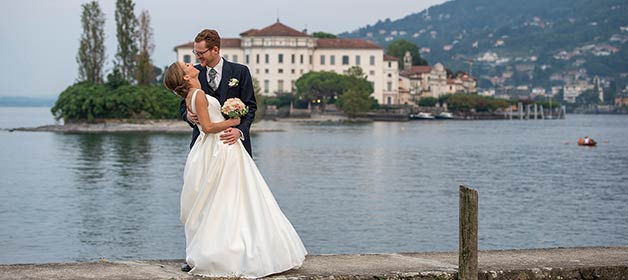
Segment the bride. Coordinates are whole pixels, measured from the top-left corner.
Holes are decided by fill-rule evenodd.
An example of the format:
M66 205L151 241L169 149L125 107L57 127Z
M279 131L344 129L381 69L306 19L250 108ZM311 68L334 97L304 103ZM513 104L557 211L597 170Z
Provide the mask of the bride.
M195 142L188 155L184 171L183 187L181 193L181 220L184 225L186 241L186 261L192 267L191 274L213 277L236 277L255 278L277 273L301 266L307 252L296 231L282 212L258 169L240 141L232 146L220 142L219 133L225 129L240 124L240 119L225 119L221 113L221 107L219 101L203 92L198 78L198 70L190 64L175 62L169 66L164 75L164 85L185 100L188 107L198 115L201 134Z

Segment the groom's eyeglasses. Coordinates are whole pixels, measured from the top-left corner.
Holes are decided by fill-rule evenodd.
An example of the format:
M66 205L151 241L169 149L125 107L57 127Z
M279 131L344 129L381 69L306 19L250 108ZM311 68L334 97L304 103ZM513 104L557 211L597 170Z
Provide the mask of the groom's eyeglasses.
M199 52L199 51L194 50L192 51L194 55L199 56L200 56L211 50L212 49L207 49L207 50Z

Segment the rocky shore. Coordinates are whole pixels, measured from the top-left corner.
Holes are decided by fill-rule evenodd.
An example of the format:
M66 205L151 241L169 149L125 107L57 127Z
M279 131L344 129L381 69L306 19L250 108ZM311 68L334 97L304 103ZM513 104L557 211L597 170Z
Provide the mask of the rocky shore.
M191 127L185 122L178 120L150 120L130 122L126 121L111 120L95 123L73 123L54 125L47 125L35 127L23 127L7 129L9 131L50 132L69 133L107 133L126 132L167 133L191 133ZM262 122L252 126L251 133L264 132L278 132L284 130L270 127Z
M479 279L628 279L628 246L614 247L561 248L487 251L480 251L478 259ZM307 257L302 267L269 277L271 279L380 279L427 279L452 280L457 279L458 252L438 252L431 253L358 254L354 255L315 255ZM86 263L37 264L0 265L0 280L11 279L201 279L180 271L179 267L183 260L140 260L116 261L102 260L98 262Z

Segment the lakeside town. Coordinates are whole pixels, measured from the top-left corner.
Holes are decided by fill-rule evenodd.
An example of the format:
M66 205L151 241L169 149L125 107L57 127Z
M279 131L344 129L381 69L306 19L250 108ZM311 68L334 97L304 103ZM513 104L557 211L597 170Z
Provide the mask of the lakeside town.
M392 32L386 37L387 45L383 46L368 39L345 37L323 32L310 33L306 30L298 30L278 20L265 27L243 30L238 37L221 37L220 54L225 60L246 65L251 73L258 107L255 118L310 118L317 115L339 115L350 119L396 121L442 119L543 119L561 119L568 113L628 113L628 86L620 88L606 77L590 76L583 69L561 73L552 72L547 79L558 82L551 86L536 86L530 83L518 85L504 82L518 75L531 76L540 60L536 55L509 57L501 55L489 48L478 56L468 60L465 70L437 61L427 61L421 54L431 51L400 37L408 32ZM61 93L51 111L56 118L68 123L86 122L91 123L111 119L177 119L178 99L162 87L163 69L154 66L151 57L154 48L148 11L143 11L136 30L118 30L119 46L113 70L105 76L101 63L105 59L100 44L102 39L90 31L102 28L102 23L94 22L92 27L86 26L77 58L80 70L78 82ZM579 65L584 64L580 55L607 56L620 50L602 42L554 54L556 60L578 60ZM182 42L173 47L175 60L187 63L200 63L193 51L193 42ZM474 75L474 67L487 67L504 70L498 75ZM547 23L543 18L535 18L523 25L535 28ZM508 43L508 36L496 38L492 47L500 47ZM624 43L624 36L620 34L609 39ZM456 43L442 47L446 51L454 51ZM435 39L433 31L415 33L416 37L428 33ZM500 67L511 61L516 62L513 67ZM492 86L479 85L488 80ZM136 31L143 39L137 42ZM423 19L430 19L426 11ZM86 10L99 8L85 6Z
M555 100L554 106L560 111L560 103L575 104L577 97L588 91L595 91L600 103L605 102L604 89L605 85L597 76L590 82L582 80L580 76L565 76L565 86L556 86L548 90L537 88L530 89L526 86L478 90L476 78L464 71L453 73L442 64L437 62L433 65L413 65L413 58L410 51L405 51L402 57L395 57L387 54L385 49L368 40L331 37L319 38L297 30L278 21L262 29L252 29L241 33L239 38L222 38L221 53L225 59L247 65L250 69L254 78L263 83L262 95L271 98L297 93L296 83L300 77L309 72L321 71L348 74L352 68L358 67L364 71L365 77L373 87L372 95L380 106L379 111L392 112L398 115L417 116L421 119L431 119L431 115L448 111L446 97L456 94L478 95L512 101L512 106L497 108L497 114L512 118L510 114L502 113L523 110L521 102L526 105L535 101L549 101L547 114L550 114L551 100ZM297 110L292 103L288 115L302 116L314 113L333 113L337 111L332 101L339 96L332 96L326 103L324 111L320 105L320 98L311 101L305 109ZM174 47L177 59L189 63L199 62L192 53L192 41ZM613 105L601 105L596 107L611 112L617 107L628 105L628 96L625 89L615 99ZM498 63L504 62L495 54L488 53L477 60ZM275 105L270 105L267 115L281 115ZM458 119L468 117L469 113L457 112ZM389 120L404 120L403 116L389 118ZM513 72L506 72L504 78ZM440 114L444 119L450 116ZM483 114L472 114L479 117Z

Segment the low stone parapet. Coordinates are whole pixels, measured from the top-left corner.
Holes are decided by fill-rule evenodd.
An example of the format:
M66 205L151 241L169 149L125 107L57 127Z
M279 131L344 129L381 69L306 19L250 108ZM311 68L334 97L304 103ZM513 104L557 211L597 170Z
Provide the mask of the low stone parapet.
M478 260L479 266L478 279L628 279L628 246L621 247L599 247L480 251ZM271 279L438 279L457 279L458 252L439 252L434 253L359 254L349 255L318 255L308 256L303 267L267 277ZM0 279L185 279L200 279L178 270L183 260L108 261L102 260L94 263L33 264L0 265Z

